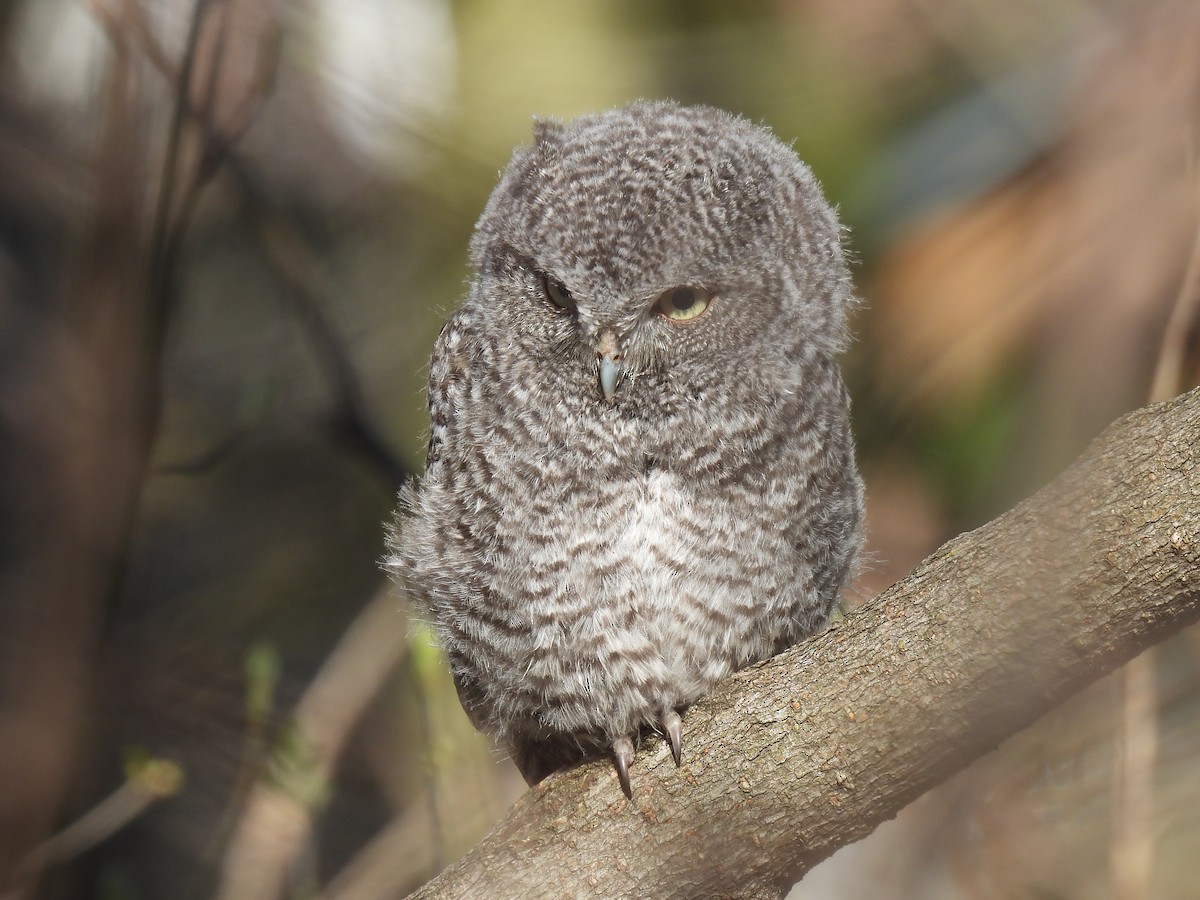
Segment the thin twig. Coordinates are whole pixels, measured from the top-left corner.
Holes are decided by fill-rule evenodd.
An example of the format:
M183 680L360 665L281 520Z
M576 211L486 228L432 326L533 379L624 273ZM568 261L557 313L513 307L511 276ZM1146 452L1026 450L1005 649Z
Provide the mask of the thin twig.
M176 109L184 108L203 140L202 164L184 189L175 218L175 228L180 232L191 218L202 189L219 169L233 177L243 199L249 202L266 250L289 290L287 296L334 389L338 404L333 420L334 432L397 486L408 477L409 471L369 417L360 381L344 345L324 313L319 293L313 286L321 279L311 252L299 231L278 211L244 159L236 151L236 145L272 89L277 72L280 26L266 31L260 44L256 79L231 116L229 127L223 130L214 122L211 104L196 105L188 92L175 90ZM172 64L143 15L131 19L132 31L138 46L158 73L171 84L181 85L190 65L186 59L179 69ZM237 441L236 435L200 460L174 466L172 471L194 471L220 459ZM160 202L160 215L165 223L170 210ZM168 259L175 250L167 249Z
M182 161L184 129L189 117L192 80L194 76L200 36L205 15L214 0L195 0L178 77L175 82L174 100L151 234L150 269L148 280L149 311L157 344L161 345L169 309L173 299L177 256L182 244L184 228L172 226L173 209Z
M1121 721L1113 768L1114 794L1110 866L1115 896L1123 900L1142 900L1152 895L1155 819L1154 774L1158 750L1158 722L1157 655L1153 647L1129 662L1121 674ZM1163 333L1148 398L1149 402L1162 402L1176 395L1181 386L1189 333L1200 311L1200 228L1198 224L1182 282Z
M1121 722L1114 761L1113 839L1110 851L1110 864L1114 896L1122 900L1144 900L1151 896L1155 830L1154 773L1158 747L1157 684L1156 648L1151 648L1125 665L1121 675Z
M24 861L18 873L20 881L28 882L49 866L63 863L77 857L108 839L142 815L159 801L175 795L183 784L183 770L170 760L155 759L144 764L112 793L74 822L33 850Z
M218 895L223 900L253 899L280 896L311 834L314 807L319 805L321 790L335 771L352 730L407 651L407 622L389 585L383 585L349 627L293 710L292 734L303 749L304 762L303 783L312 790L303 794L287 791L266 777L254 787L226 852Z
M372 422L363 391L348 350L326 315L316 286L320 280L320 273L308 245L296 227L281 217L269 215L266 204L258 204L253 211L258 234L268 256L287 289L286 296L335 392L336 410L333 422L335 433L375 466L393 484L399 486L408 476L408 470Z
M1196 230L1187 267L1163 334L1149 397L1150 402L1160 402L1175 396L1181 388L1182 376L1188 348L1188 338L1200 315L1200 223ZM1196 185L1200 189L1200 178Z

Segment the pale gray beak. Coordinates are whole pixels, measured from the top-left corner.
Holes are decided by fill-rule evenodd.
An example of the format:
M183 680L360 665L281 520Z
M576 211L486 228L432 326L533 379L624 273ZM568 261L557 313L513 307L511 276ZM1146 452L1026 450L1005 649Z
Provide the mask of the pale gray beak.
M616 337L611 330L605 330L599 335L598 348L598 372L601 389L605 401L611 401L625 372Z
M599 357L598 368L600 385L605 400L611 400L613 397L620 380L624 373L624 367L610 354L603 354Z

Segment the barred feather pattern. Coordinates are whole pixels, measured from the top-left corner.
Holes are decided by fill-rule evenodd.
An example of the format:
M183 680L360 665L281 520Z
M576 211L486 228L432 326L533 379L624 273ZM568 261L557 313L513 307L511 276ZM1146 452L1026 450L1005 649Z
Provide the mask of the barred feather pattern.
M620 747L706 695L723 677L823 629L860 552L863 502L838 355L847 343L846 314L856 301L843 254L841 228L807 167L765 129L716 109L644 102L565 124L538 122L533 147L518 149L477 226L472 248L475 273L466 301L444 326L432 355L429 388L431 431L425 476L403 490L386 564L432 624L449 657L462 703L475 725L506 744L530 783L593 752ZM690 322L660 316L656 298L681 285L711 297L709 308ZM598 357L615 348L623 377L608 398L597 380ZM571 298L565 308L546 289L550 278Z

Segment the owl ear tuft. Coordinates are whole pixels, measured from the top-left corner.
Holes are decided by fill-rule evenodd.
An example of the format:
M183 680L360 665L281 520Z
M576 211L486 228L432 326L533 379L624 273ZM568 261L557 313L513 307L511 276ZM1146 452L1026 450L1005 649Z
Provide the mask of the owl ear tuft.
M533 117L532 130L535 146L556 146L561 143L561 139L564 129L563 123L557 120L539 117Z

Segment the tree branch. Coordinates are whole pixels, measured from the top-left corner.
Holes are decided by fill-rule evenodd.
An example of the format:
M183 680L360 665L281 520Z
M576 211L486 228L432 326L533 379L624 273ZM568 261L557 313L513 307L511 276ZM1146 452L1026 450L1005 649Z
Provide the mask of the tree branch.
M838 848L861 838L913 800L1098 678L1200 617L1200 395L1200 390L1132 414L1110 427L1069 470L1029 500L991 523L948 542L906 578L823 635L734 677L685 716L684 766L676 771L665 746L655 741L638 755L633 802L623 799L610 765L603 760L552 778L531 790L473 851L415 894L420 898L533 896L682 897L780 897L790 884Z

